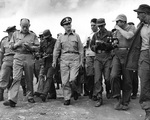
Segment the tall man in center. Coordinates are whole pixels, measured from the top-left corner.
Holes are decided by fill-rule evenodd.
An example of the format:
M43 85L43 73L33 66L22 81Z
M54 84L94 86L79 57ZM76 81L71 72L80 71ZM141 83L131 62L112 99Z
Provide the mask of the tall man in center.
M75 33L73 33L71 28L72 18L70 17L66 17L61 21L60 25L65 29L65 33L61 36L60 36L56 42L53 54L53 67L56 67L56 62L60 54L60 66L62 82L63 86L63 90L64 100L65 100L64 105L68 105L70 104L71 94L73 94L75 100L79 99L78 98L78 95L77 90L76 81L79 71L80 66L83 66L83 46L80 39L79 35Z

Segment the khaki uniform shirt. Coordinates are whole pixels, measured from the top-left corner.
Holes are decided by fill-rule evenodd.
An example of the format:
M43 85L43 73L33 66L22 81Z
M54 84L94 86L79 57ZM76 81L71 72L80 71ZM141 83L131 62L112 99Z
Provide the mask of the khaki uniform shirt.
M35 33L29 31L27 34L23 34L21 31L18 31L14 32L11 39L9 45L10 43L10 48L14 49L13 48L13 45L18 42L21 41L23 42L21 43L27 43L31 46L38 46L39 44L38 38L37 37ZM23 46L20 46L16 48L15 51L16 52L23 53L28 52L32 52L28 50Z
M69 36L66 32L64 35L60 36L56 42L53 54L53 62L56 62L57 59L60 54L61 54L61 55L60 59L63 60L74 60L79 59L79 54L80 56L80 62L83 62L83 46L80 39L79 35L75 33L70 33Z
M9 48L9 40L8 36L6 37L2 40L1 47L1 51L0 51L4 56L3 61L13 61L13 57L15 53L14 52L14 51Z

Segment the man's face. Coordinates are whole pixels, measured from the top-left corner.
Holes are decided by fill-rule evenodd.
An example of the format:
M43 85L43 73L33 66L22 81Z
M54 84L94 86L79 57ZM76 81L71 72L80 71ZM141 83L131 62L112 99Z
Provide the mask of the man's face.
M102 31L105 29L105 25L98 25L99 30Z
M25 19L24 19L20 22L21 30L23 33L28 33L30 25L30 24L29 20Z
M98 28L96 24L97 23L91 22L91 30L94 32L96 32Z
M15 31L11 31L9 32L8 33L8 38L11 39L12 35L14 32Z
M72 26L71 23L66 23L68 24L64 24L63 26L65 30L66 31L70 31Z
M119 27L123 28L125 24L125 22L121 20L117 20L119 21L116 21L116 25L120 26Z
M141 22L145 22L146 14L147 13L137 12L137 19L138 17Z
M27 33L29 30L29 25L21 25L21 30L23 33Z

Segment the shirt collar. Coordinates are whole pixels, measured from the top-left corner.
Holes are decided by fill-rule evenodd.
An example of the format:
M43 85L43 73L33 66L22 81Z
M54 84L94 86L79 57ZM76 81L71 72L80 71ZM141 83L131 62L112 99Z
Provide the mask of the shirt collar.
M74 35L76 33L70 32L69 34L65 32L64 35Z
M30 34L32 32L28 31L27 34ZM22 33L21 29L19 32L23 34L25 33Z

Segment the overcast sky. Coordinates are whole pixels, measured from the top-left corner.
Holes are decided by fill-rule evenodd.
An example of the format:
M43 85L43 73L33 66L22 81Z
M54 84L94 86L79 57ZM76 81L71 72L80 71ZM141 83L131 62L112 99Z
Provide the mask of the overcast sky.
M106 22L106 28L109 30L113 29L115 22L112 22L116 17L119 14L124 14L127 16L128 22L134 22L136 26L137 25L139 21L137 18L137 14L132 10L137 9L140 4L149 4L150 6L150 0L0 0L0 39L7 35L7 34L3 32L9 26L16 25L17 29L20 29L19 23L21 18L29 18L31 22L31 25L30 30L33 30L37 35L45 29L50 29L52 36L56 38L57 33L64 32L64 29L60 26L60 22L64 17L68 16L72 17L73 21L72 22L72 28L76 29L76 31L80 36L82 40L90 33L90 22L91 18L105 18Z

